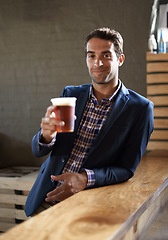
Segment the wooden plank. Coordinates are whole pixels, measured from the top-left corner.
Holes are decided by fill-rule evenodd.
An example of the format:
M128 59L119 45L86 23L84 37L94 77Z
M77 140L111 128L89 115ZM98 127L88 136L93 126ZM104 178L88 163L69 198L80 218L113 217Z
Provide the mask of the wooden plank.
M154 127L157 128L164 129L168 129L168 119L154 119Z
M154 107L154 116L157 117L168 117L168 107Z
M38 168L34 167L35 168L31 167L24 167L19 166L15 167L12 167L0 169L0 177L21 177L25 175L35 171Z
M5 203L14 204L21 205L25 205L25 202L27 198L27 196L19 195L4 194L0 194L0 203Z
M9 218L5 217L7 218L1 218L0 216L0 222L5 222L9 223L7 222L11 223L15 223L15 219L13 218Z
M0 177L0 188L4 189L8 189L23 190L27 191L30 190L37 176L39 171L35 171L31 173L19 178L20 177L12 177L14 178L8 177Z
M16 219L21 220L27 220L27 218L24 211L24 207L26 200L28 194L36 178L39 171L39 166L38 168L34 167L22 167L18 166L20 167L14 167L2 169L0 169L0 220L2 227L0 227L0 231L3 231L9 229L9 227L13 226L10 222ZM23 209L16 209L16 205L20 205ZM21 191L21 195L16 194L15 190Z
M168 142L164 141L163 142L159 141L149 141L147 148L147 150L153 151L156 150L163 150L167 149L168 151Z
M26 215L25 214L24 210L12 209L4 208L0 208L0 217L2 218L6 218L4 217L9 218L13 218L22 220L26 220L28 219Z
M147 73L158 72L168 72L168 62L155 62L151 63L147 63Z
M84 240L88 239L97 240L107 239L114 240L130 240L137 239L147 224L148 220L150 222L167 200L168 194L168 182L167 178L168 160L168 150L163 158L162 155L163 151L159 152L159 156L155 153L151 157L150 153L146 154L141 161L133 178L126 182L120 184L98 188L85 190L80 192L52 207L1 235L0 240L11 240L19 238L21 240L33 240L37 238L40 240L48 239L53 240L77 239Z
M0 187L0 193L3 194L1 193L6 194L15 194L15 191L12 189L1 189Z
M149 61L168 61L168 53L164 54L152 54L148 52L147 52L146 56L146 60Z
M22 195L27 196L28 196L29 192L30 191L26 191L22 190Z
M167 106L168 104L168 96L148 96L148 99L152 101L153 102L155 106Z
M16 223L0 222L0 231L4 232L14 227L15 225L16 227Z
M148 85L147 88L147 95L157 95L164 94L168 94L168 85L162 84L158 85Z
M147 82L148 84L157 83L168 83L168 73L162 73L164 74L160 73L156 73L158 74L147 74L146 76Z
M0 208L9 208L14 209L15 208L15 204L3 203L0 202Z
M12 167L15 171L16 168L18 171L18 169L24 172L29 173L30 173L34 171L38 171L39 169L39 167L31 166L16 166Z
M168 130L154 130L150 138L150 139L154 140L152 139L159 140L168 140Z

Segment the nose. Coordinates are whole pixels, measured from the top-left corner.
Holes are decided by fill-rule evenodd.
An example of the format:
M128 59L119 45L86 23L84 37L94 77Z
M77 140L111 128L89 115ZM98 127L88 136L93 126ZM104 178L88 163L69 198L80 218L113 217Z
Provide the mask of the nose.
M95 67L99 67L103 65L103 61L99 58L96 58L94 64Z

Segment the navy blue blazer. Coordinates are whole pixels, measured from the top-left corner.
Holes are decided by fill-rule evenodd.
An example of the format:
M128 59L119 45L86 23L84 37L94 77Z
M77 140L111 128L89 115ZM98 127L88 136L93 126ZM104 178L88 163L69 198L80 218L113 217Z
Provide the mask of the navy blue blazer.
M113 184L125 181L133 176L142 156L145 151L151 134L153 130L153 103L147 99L131 90L127 89L122 83L122 85L115 103L106 120L102 128L98 134L92 146L85 162L83 163L82 168L92 169L95 173L96 181L94 187L99 187ZM75 138L78 127L87 101L89 96L90 84L86 85L74 86L66 86L61 95L62 96L72 96L77 98L75 115L78 117L75 123L75 129L73 133L58 133L57 135L55 145L48 147L39 145L39 141L40 131L35 135L32 141L32 148L33 154L37 157L41 157L50 154L46 161L42 165L38 176L30 192L26 202L25 209L26 215L29 216L41 205L45 198L47 193L55 188L55 182L51 181L50 175L60 175L67 161L72 149L72 145Z

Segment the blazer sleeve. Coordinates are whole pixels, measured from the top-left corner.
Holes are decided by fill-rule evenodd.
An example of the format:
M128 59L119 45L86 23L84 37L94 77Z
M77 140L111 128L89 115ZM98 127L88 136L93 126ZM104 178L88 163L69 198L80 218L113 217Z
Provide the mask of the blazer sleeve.
M103 168L98 168L92 170L95 172L95 187L114 184L122 182L127 180L133 176L136 169L139 164L140 160L146 149L151 134L153 130L153 104L154 103L150 102L146 105L146 109L139 115L139 118L133 129L130 131L130 135L129 136L126 140L123 148L119 157L116 165Z
M40 145L39 142L41 131L41 130L33 137L32 142L32 152L35 157L41 157L45 156L51 152L53 148L54 143L53 145Z

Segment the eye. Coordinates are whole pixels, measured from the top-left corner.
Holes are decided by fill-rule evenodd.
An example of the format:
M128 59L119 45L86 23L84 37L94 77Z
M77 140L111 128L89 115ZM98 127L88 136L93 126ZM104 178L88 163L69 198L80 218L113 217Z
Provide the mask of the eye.
M111 59L111 53L106 53L102 56L106 59Z
M94 59L95 55L96 54L89 54L87 55L88 59Z

